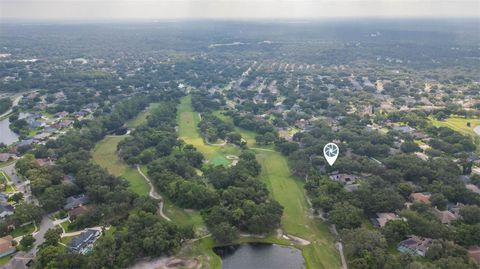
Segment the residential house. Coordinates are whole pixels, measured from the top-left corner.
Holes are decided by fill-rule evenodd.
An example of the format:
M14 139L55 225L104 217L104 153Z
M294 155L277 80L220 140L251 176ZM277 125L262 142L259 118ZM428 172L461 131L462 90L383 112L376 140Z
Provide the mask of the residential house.
M412 202L416 202L430 204L430 201L431 193L427 192L419 192L417 193L412 193L409 197Z
M442 224L449 224L453 221L459 218L460 216L455 214L452 212L448 210L440 210L435 207L433 210L434 213L436 217L440 220Z
M472 184L469 184L465 185L466 188L475 193L480 194L480 190L476 185Z
M6 153L0 153L0 162L6 162L13 158L15 156L14 154Z
M71 196L67 198L66 203L64 207L64 209L69 210L83 205L87 203L88 203L89 200L87 195L85 194L78 194L80 195Z
M15 252L16 250L15 245L14 247L12 243L13 241L13 237L10 235L3 237L0 238L0 258L3 257L7 256Z
M415 129L409 126L394 126L392 129L395 131L403 133L411 133L415 131Z
M468 253L471 258L479 264L480 264L480 247L478 246L473 246L469 248Z
M51 166L54 165L54 161L49 158L42 158L40 159L36 159L35 162L41 167L47 166Z
M359 177L355 175L348 174L344 173L334 172L329 175L330 179L341 183L345 185L352 184L356 183Z
M429 238L425 238L412 235L408 237L408 239L401 241L397 246L398 251L399 251L403 253L408 253L415 256L425 256L429 248L432 244L433 240Z
M70 242L68 246L70 250L80 254L85 254L89 253L92 249L94 244L101 234L101 230L92 229L88 229L77 236Z
M344 173L340 173L338 171L331 173L329 176L331 180L336 181L343 184L345 189L349 192L352 192L358 189L359 185L356 181L360 178L358 176Z
M14 214L14 209L12 205L7 204L3 204L1 205L0 206L0 218L3 219L7 216Z
M65 111L61 111L63 112L59 112L55 114L55 117L59 118L63 118L69 115L69 113Z
M78 217L83 215L89 212L92 209L88 206L86 206L82 205L82 206L77 207L70 210L69 210L68 214L71 221L72 219L72 221Z
M376 213L376 216L372 218L370 218L370 221L375 228L381 228L385 226L387 222L391 220L395 220L399 219L397 215L394 213Z

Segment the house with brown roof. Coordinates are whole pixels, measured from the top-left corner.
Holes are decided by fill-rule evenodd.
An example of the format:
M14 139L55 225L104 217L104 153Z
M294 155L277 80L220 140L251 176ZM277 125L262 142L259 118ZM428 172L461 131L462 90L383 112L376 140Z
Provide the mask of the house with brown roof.
M479 264L480 264L480 247L478 246L473 246L468 249L468 253L471 258Z
M458 219L459 217L459 216L448 210L442 210L442 211L435 207L433 210L434 213L436 217L440 220L442 224L449 224L453 221Z
M81 216L89 212L92 209L87 205L84 205L77 207L70 210L69 211L68 213L70 220L73 220L80 216Z
M0 238L0 258L3 257L7 256L15 252L16 250L12 243L13 241L13 237L10 235Z
M412 193L409 197L412 202L416 202L430 204L430 201L431 193L427 192L421 192L423 193L417 192L419 193Z
M399 219L397 215L394 213L376 213L376 217L370 218L370 221L375 228L380 228L385 226L387 222L391 220L395 220Z

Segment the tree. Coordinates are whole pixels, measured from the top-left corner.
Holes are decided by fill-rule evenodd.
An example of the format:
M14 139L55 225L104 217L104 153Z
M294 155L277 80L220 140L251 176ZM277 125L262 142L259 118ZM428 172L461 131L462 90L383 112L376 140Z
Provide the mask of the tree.
M406 235L410 234L410 229L407 223L402 220L391 220L386 223L386 224L381 230L382 233L390 244L394 244L399 242L404 239Z
M51 228L47 230L44 236L45 241L43 244L43 245L48 246L57 246L60 239L61 237L62 231L63 230L59 227L55 228Z
M475 224L480 223L480 207L476 205L466 205L460 209L460 214L462 217L464 222L468 224Z
M430 200L433 206L435 206L440 210L445 210L447 205L448 201L443 194L439 193L435 193L431 196Z
M212 227L209 229L213 236L219 243L226 244L234 242L238 237L239 236L238 229L232 225L226 222L222 222L222 223L217 224Z
M25 203L21 203L15 208L15 212L12 218L17 224L22 224L33 221L39 223L42 218L43 213L41 209L37 206L33 204Z
M400 149L405 153L411 153L416 152L421 150L419 146L415 143L412 141L406 141L401 145Z
M31 248L32 247L34 242L36 241L34 237L30 234L29 234L27 235L26 235L21 239L20 244L21 245L23 250L27 250Z
M329 218L338 228L343 229L345 228L350 229L359 227L361 225L363 214L362 210L346 202L341 203L337 203L333 206L333 210L329 213Z
M349 268L361 269L374 268L386 268L389 259L394 258L388 255L387 250L387 244L385 239L381 233L377 231L364 229L364 227L352 230L347 230L342 236L342 241L346 244L344 249L349 263Z

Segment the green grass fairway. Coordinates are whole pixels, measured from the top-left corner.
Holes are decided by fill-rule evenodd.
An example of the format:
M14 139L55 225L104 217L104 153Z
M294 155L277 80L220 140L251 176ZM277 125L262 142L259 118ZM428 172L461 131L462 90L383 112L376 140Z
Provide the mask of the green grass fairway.
M92 157L94 162L106 169L111 174L115 176L121 177L127 180L130 184L129 188L134 192L140 195L148 195L150 189L148 184L138 172L135 168L129 166L122 160L118 157L117 152L117 146L119 142L123 140L127 136L108 136L104 138L104 139L97 143L92 153Z
M311 244L302 248L304 258L309 269L321 269L340 268L341 264L339 254L334 245L334 238L330 233L326 224L309 217L309 207L305 195L302 181L294 178L291 174L289 170L286 158L278 152L274 151L272 146L260 147L255 144L255 133L237 127L236 131L241 133L242 137L247 140L248 146L256 152L257 159L262 166L262 172L260 177L266 184L274 199L284 206L284 213L282 219L282 227L286 233L291 234L309 240ZM186 143L192 144L200 151L204 154L207 159L213 160L223 154L219 148L214 146L205 145L197 129L197 125L199 120L198 113L192 112L191 101L191 96L183 97L178 108L179 137L185 140ZM227 121L232 120L218 111L214 113L223 120ZM271 242L276 243L275 238Z
M133 128L137 127L145 122L147 118L151 113L152 109L153 109L159 105L158 103L152 103L145 111L141 112L134 118L126 122L127 127L129 128Z
M478 125L480 125L480 119L468 119L455 117L451 117L444 120L445 121L440 121L430 117L430 121L431 120L433 125L437 127L443 126L444 127L448 127L465 135L479 136L474 132L474 128ZM471 122L471 127L467 126L467 122Z
M480 119L468 119L457 117L451 117L446 119L442 121L437 120L432 117L429 117L430 120L435 127L447 127L452 129L464 135L471 136L474 142L477 146L477 153L480 153L480 135L476 134L474 130L476 126L480 125ZM466 125L469 121L470 127Z
M239 155L239 149L231 145L219 146L206 145L197 128L200 118L199 114L193 111L191 104L191 96L186 96L181 99L181 102L177 109L178 134L179 138L184 140L187 144L191 144L196 147L199 151L203 153L209 162L214 165L228 165L232 162L226 158L226 155Z
M334 246L334 239L328 229L327 225L318 220L313 219L309 217L309 207L304 194L303 182L294 178L290 173L286 158L278 152L268 150L254 149L257 153L257 159L261 163L262 167L261 179L266 183L268 188L275 199L284 206L284 212L282 218L282 227L288 233L308 240L312 243L303 249L303 254L308 268L314 269L321 268L327 269L340 267L339 253Z

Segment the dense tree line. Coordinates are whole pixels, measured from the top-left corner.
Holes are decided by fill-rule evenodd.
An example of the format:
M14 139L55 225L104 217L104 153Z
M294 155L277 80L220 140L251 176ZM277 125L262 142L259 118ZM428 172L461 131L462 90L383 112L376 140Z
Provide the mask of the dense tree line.
M220 139L225 140L230 133L235 129L232 123L225 122L218 117L210 113L202 113L201 120L198 125L200 131L202 135L206 140L208 142L214 143L216 140ZM232 137L231 135L228 137Z
M106 170L91 162L90 151L96 142L103 138L107 134L122 126L126 120L133 117L146 107L149 101L160 100L158 96L144 96L131 98L116 104L112 112L91 121L83 122L81 130L73 130L56 140L50 140L44 147L40 146L31 151L35 154L57 159L55 165L42 167L37 166L31 154L17 162L17 170L32 181L32 191L39 199L43 209L49 212L61 209L66 197L74 194L85 193L89 198L90 209L87 213L76 218L74 222L70 224L72 228L79 229L99 225L112 225L116 231L112 234L101 237L97 243L99 247L95 250L93 255L85 256L71 253L66 249L48 241L42 245L35 263L35 268L123 268L134 263L138 258L172 253L178 249L183 240L192 236L192 229L179 227L165 222L155 215L157 210L156 202L150 198L140 197L128 189L128 182L108 174ZM33 215L33 210L26 208L25 213L21 210L13 216L20 221L38 220L38 215ZM72 174L75 178L74 184L64 183L62 178L65 173ZM170 94L166 94L160 98L170 98ZM107 245L113 252L105 251Z
M6 97L8 98L4 98L0 99L0 114L2 114L8 111L11 107L13 103L11 99L11 98Z
M280 220L283 210L277 202L270 199L265 185L257 179L261 169L252 152L243 151L237 164L231 167L204 165L204 156L191 145L186 144L176 139L164 144L167 149L165 155L154 154L154 160L148 163L148 173L154 184L159 190L177 205L183 208L190 208L202 210L202 215L209 229L217 240L223 242L231 242L237 238L239 231L261 234L269 232L280 224ZM147 138L155 133L156 141L169 141L175 133L172 121L176 119L171 113L176 109L170 109L167 104L161 104L166 108L153 110L145 125L136 129L128 143L121 144L120 153L132 145L148 145L143 151L151 149L155 151L158 145L142 143ZM152 126L150 122L152 118L162 119ZM136 157L143 156L140 150ZM198 172L203 170L203 176Z

